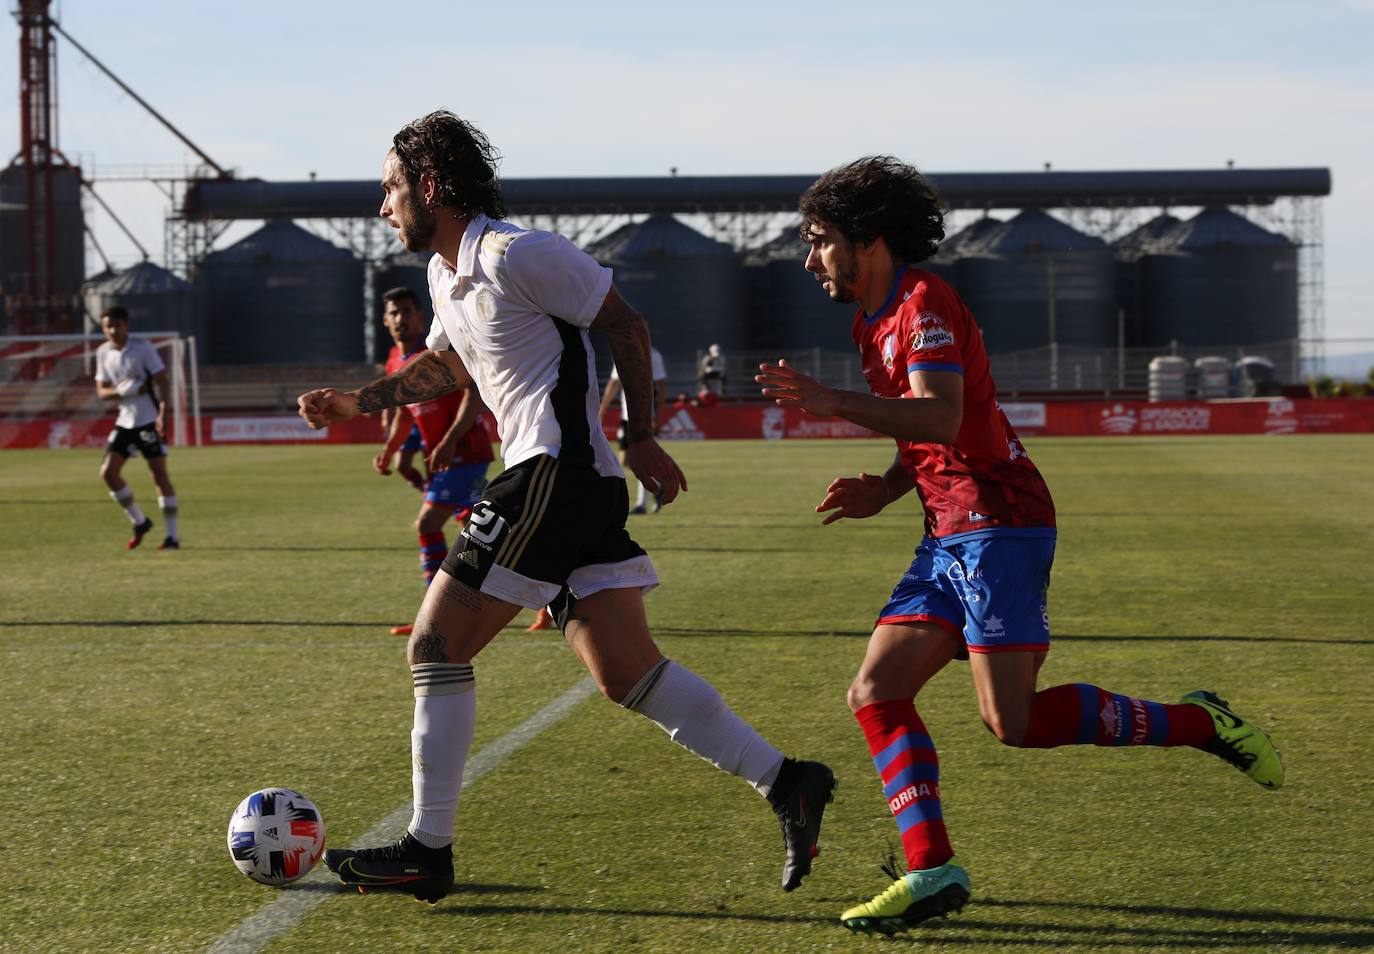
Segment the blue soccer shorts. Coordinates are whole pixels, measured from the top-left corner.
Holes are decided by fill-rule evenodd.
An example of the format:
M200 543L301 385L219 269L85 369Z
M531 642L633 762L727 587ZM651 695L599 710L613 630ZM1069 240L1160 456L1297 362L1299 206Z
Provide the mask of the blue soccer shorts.
M486 477L490 462L452 464L443 470L431 475L424 499L428 503L452 508L456 510L470 508L480 501L487 482Z
M941 543L925 537L916 551L914 559L879 615L877 623L932 622L964 640L965 648L959 658L967 658L967 652L1046 651L1049 646L1049 620L1046 601L1056 540L1053 529L1030 529Z
M424 447L421 435L418 426L413 425L405 440L399 450L402 452L411 453L422 452Z

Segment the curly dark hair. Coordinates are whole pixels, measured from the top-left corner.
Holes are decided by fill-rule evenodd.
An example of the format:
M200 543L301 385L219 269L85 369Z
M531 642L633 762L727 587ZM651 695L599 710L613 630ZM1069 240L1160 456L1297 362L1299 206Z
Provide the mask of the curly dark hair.
M934 186L914 168L891 156L868 156L828 171L806 190L799 203L803 219L800 232L802 240L810 243L816 223L832 226L851 242L864 243L882 237L897 260L914 265L934 255L945 235L943 208Z
M453 208L463 215L483 213L495 219L504 219L506 212L496 167L501 157L484 134L472 124L445 110L439 110L408 123L393 138L393 148L411 188L417 187L420 175L426 172L433 174L437 182L436 204Z

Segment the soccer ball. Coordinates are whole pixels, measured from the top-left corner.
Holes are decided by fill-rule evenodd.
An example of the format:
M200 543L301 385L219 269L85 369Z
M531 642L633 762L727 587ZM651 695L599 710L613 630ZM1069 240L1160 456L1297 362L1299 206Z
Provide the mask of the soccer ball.
M242 800L231 816L228 831L228 846L235 865L243 874L262 884L281 886L295 881L309 873L324 852L325 830L319 811L308 797L290 789L274 787L257 791Z

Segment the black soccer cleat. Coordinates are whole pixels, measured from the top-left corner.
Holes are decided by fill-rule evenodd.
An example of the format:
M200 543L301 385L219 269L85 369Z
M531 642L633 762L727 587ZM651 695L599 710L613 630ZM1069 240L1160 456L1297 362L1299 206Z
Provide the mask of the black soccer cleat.
M131 550L136 548L141 544L143 537L153 529L154 523L151 518L145 517L144 520L133 528L133 535L127 542L126 549Z
M157 548L159 551L174 550L180 550L179 540L175 537L167 536Z
M428 848L407 832L397 843L377 848L365 849L327 849L324 854L325 865L339 877L342 884L356 886L361 894L376 891L395 891L412 894L417 900L434 904L450 892L454 881L451 846Z
M779 822L786 850L786 857L782 877L782 890L790 892L798 887L811 870L813 858L819 854L818 839L825 807L832 800L836 782L833 774L827 766L818 762L801 762L785 759L769 798Z

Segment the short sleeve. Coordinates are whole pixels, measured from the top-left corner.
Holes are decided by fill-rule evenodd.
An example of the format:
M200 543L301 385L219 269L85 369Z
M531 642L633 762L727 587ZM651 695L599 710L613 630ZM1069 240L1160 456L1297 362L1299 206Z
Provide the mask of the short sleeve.
M611 287L612 271L572 244L566 237L551 232L531 231L516 235L505 251L501 273L502 283L540 311L581 328L587 328L596 317Z
M620 379L617 365L612 364L609 380L614 381L619 381Z
M652 380L657 381L666 380L667 376L666 367L662 356L657 349L651 348L651 366Z
M922 283L907 304L909 317L903 323L905 332L907 372L922 371L953 371L961 374L964 370L959 337L960 330L956 321L957 310L952 303L941 300L942 296L929 293L933 290Z
M426 337L426 345L428 349L436 351L452 350L452 345L436 311L436 314L431 323L431 327Z
M95 364L94 380L98 383L108 385L112 384L112 380L109 376L104 358L107 352L103 344L97 352Z
M157 350L148 341L142 341L141 358L147 372L154 375L166 371L166 366Z

